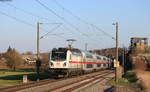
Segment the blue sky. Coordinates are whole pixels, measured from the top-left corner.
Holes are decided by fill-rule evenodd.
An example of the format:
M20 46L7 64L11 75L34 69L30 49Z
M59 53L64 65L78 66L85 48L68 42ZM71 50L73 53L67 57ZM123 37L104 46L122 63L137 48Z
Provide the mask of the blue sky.
M41 30L40 31L41 36L45 34L50 31L52 32L44 38L40 40L40 52L46 52L50 51L53 47L63 47L67 45L66 39L72 38L77 40L73 45L78 48L84 49L84 44L88 42L88 49L97 49L114 47L116 42L101 32L96 30L93 26L92 28L91 23L99 27L99 28L113 36L115 36L115 28L112 23L117 21L119 24L119 35L120 47L124 45L129 47L129 43L131 37L149 37L150 33L150 17L149 19L150 13L150 0L55 0L60 4L82 19L86 21L90 24L86 24L80 21L76 18L71 15L64 9L57 5L54 0L40 0L40 2L44 4L48 7L54 11L60 16L66 20L70 23L76 27L72 27L49 11L48 11L38 3L34 0L13 0L10 2L0 2L0 21L1 19L0 26L0 41L1 43L0 48L0 52L5 52L9 45L14 48L16 48L20 52L24 52L29 51L36 52L36 23L39 21L45 23L45 24L40 25ZM15 20L1 13L4 13L8 15L31 24L32 25L27 25L21 22ZM48 23L61 23L60 27L53 31L52 29L58 26L58 24L46 24ZM37 16L36 17L28 14L24 12L25 11L33 14ZM17 9L13 7L12 6L18 7ZM24 11L21 11L18 9L22 9ZM82 35L86 34L89 36ZM74 29L78 28L78 30Z

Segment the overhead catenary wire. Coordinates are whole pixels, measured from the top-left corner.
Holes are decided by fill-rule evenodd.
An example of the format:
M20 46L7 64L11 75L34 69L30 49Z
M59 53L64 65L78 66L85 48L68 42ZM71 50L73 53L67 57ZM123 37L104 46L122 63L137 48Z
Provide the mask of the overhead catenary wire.
M42 36L41 36L40 40L41 39L48 35L60 27L62 25L57 25L56 27L52 29L48 32Z
M36 0L36 2L40 4L42 6L47 10L52 13L60 19L62 20L73 28L84 36L89 37L88 35L80 31L76 26L72 24L64 18L56 13L56 12L51 9L44 4L39 0Z
M25 10L17 7L11 4L7 3L5 3L6 5L11 7L17 10L27 14L40 19L49 20L49 18L38 16L38 15Z
M30 12L21 8L20 8L8 3L5 3L6 5L11 7L19 11L32 16L38 18L38 19L42 19L49 20L49 18L43 17L40 16ZM51 31L48 33L50 33L57 29L57 25L54 29L53 27L53 30L49 30ZM43 23L46 24L62 24L60 23ZM46 30L45 28L44 30ZM55 28L56 28L56 29L55 30Z
M44 19L48 20L48 18L42 17L30 12L23 9L17 7L11 4L7 3L4 3L9 6L22 12L32 16L35 17L42 19ZM79 29L74 26L75 25L69 24L76 29L77 30ZM87 34L83 33L82 34L82 35L87 36L89 36ZM60 19L64 18L58 15L57 18L58 16L62 18ZM55 13L56 16L57 14L58 13L53 12L54 13ZM50 33L52 32L48 32L48 34ZM55 30L54 27L53 29ZM68 22L67 21L67 23L68 23ZM45 24L45 23L44 22L44 24ZM57 30L57 27L56 28ZM79 31L78 30L78 32L79 32ZM81 32L80 31L80 33L81 33Z
M93 39L88 35L82 32L75 26L66 20L66 19L59 15L54 11L45 5L46 4L41 3L41 1L40 0L36 0L37 2L38 3L50 12L52 13L60 19L64 21L65 23L69 25L73 28L84 36L88 38L88 39L92 39L93 40L91 41L96 40L98 39Z
M34 25L27 22L23 20L17 18L8 14L1 11L0 10L0 14L10 18L14 20L27 25L32 27L36 27ZM40 37L43 37L49 34L61 26L59 25L57 26L50 31L44 35Z
M0 10L0 14L8 17L12 19L22 23L32 27L34 27L34 25L23 20L19 19L16 17L10 15L1 11Z
M11 15L4 12L1 12L0 10L0 14L10 18L16 21L24 24L32 27L35 28L35 25L25 21L16 17ZM47 18L41 17L37 15L36 15L33 13L31 13L25 10L19 8L10 4L6 4L14 8L15 9L20 10L18 11L23 12L34 17L36 17L42 19L46 19L49 20ZM63 36L53 35L56 36L62 39L66 40L68 38L64 38ZM58 27L61 25L58 26L54 28L52 28L54 29L49 31L52 31L58 29ZM47 35L52 32L48 32L47 34L44 34ZM45 23L43 24L47 24L49 23ZM57 23L56 22L56 24L57 24ZM84 35L84 34L83 33L83 35ZM85 33L85 35L86 35L86 34ZM43 36L44 36L45 35L43 35Z
M105 35L109 37L114 40L115 40L115 37L112 36L108 33L102 30L102 29L95 25L86 21L75 14L66 8L62 5L56 0L51 0L55 2L55 4L56 4L61 8L67 12L78 20L84 23L85 24L90 25L95 28L99 31L103 33Z
M82 19L69 10L62 5L56 0L51 0L55 2L55 4L56 4L65 11L69 13L71 15L75 17L79 20L86 24L90 24L88 22Z
M0 10L0 14L10 18L14 20L27 25L35 28L35 25L34 25L23 20L19 19L16 17L10 15L1 11ZM59 25L57 26L56 27L52 29L46 34L45 35L49 35L48 34L53 32L54 31L61 26ZM43 35L43 36L44 36L44 35Z
M17 21L16 21L24 23L24 24L29 25L31 26L34 27L34 25L25 21L18 19L17 17L11 16L11 15L7 14L6 13L2 15L4 15L11 18ZM21 11L27 14L32 15L33 16L41 19L48 19L40 16L36 15L32 13L22 9L20 9L14 6L15 9L19 10L19 11ZM81 33L81 31L77 27L75 27L76 26L69 23L66 19L64 19L65 18L60 16L61 18L64 19L67 24L69 23L69 25L72 25L72 27L79 31L78 32L80 32L82 35L86 36L86 37L90 37L87 34L84 33ZM78 17L78 20L82 20L82 22L85 20L80 19L80 17L77 16L75 16ZM9 4L11 6L13 7L13 5ZM89 24L85 22L86 24ZM73 16L73 13L72 13ZM39 0L38 0L39 1ZM56 13L57 14L57 13ZM58 15L59 16L59 15Z
M58 2L56 1L58 0L51 0L54 1L55 4L57 5L69 14L71 15L81 22L87 25L89 30L89 26L92 26L90 27L97 29L95 30L91 30L94 31L101 32L102 33L106 36L112 39L113 40L115 40L115 37L114 37L110 34L106 32L94 24L90 23L78 16L68 9L63 6L63 5ZM97 40L96 38L95 40Z
M94 27L98 30L99 30L104 34L110 37L111 37L111 39L115 40L115 37L114 37L102 30L100 28L93 24L90 25Z
M30 12L26 10L13 5L8 3L5 3L6 5L11 7L19 11L34 17L41 19L49 20L49 18L43 17L40 16ZM57 28L56 26L54 29L53 27L53 30L50 30L51 32L48 33L54 32L52 31L58 29ZM46 24L61 24L59 23L43 23ZM55 29L55 28L56 28L56 29Z
M11 7L19 11L31 16L41 19L49 20L49 18L42 17L28 11L20 8L8 3L5 3L6 5ZM6 16L12 19L25 24L29 26L35 27L34 26L34 25L22 20L17 18L17 17L12 16L3 12L1 12L1 14ZM43 23L46 24L60 24L54 28L52 28L49 32L42 36L40 37L42 38L46 36L47 35L48 35L60 27L61 24L62 26L62 23ZM44 30L45 30L45 29L44 28ZM62 38L62 37L61 36L61 38Z

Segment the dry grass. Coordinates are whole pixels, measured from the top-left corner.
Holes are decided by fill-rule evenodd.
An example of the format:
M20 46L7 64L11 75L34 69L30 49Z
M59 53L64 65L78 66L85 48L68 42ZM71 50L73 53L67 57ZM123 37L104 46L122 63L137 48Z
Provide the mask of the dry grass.
M147 65L145 63L143 58L138 57L134 57L133 60L133 66L134 70L146 71L145 70L147 69Z
M150 73L146 71L147 67L147 66L144 62L145 60L143 58L139 57L134 57L133 60L134 68L134 72L135 72L137 77L142 85L144 89L144 92L150 92Z
M0 80L0 88L10 86L19 84L23 81L19 80Z
M150 92L150 73L145 71L138 71L140 70L136 71L136 74L140 82L141 82L145 92Z

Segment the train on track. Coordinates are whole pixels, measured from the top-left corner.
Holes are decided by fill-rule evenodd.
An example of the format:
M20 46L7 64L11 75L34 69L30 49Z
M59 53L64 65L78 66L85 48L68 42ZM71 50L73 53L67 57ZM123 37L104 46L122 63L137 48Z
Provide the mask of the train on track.
M88 73L101 70L103 69L107 69L112 67L112 63L113 61L112 59L105 56L104 56L93 54L87 51L79 50L81 49L71 48L55 48L51 51L49 65L49 69L50 73L54 74L53 75L61 76L65 77L64 76L68 77L74 75L78 75L86 73Z

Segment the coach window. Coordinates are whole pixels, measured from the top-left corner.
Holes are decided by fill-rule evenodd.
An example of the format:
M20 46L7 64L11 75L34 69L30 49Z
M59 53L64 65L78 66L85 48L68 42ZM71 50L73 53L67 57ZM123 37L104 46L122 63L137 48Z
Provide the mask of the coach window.
M106 58L103 58L103 60L106 60Z
M86 58L93 58L93 56L86 56Z
M103 64L104 67L106 67L106 64Z
M107 61L109 61L109 58L107 58Z
M93 66L93 64L87 64L86 67L88 68L92 68Z
M101 60L101 57L98 57L97 55L97 59Z
M101 64L97 64L97 67L101 67Z
M80 56L81 56L81 52L79 52L71 51L73 55Z

